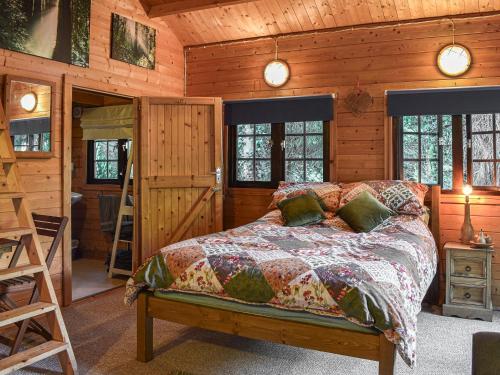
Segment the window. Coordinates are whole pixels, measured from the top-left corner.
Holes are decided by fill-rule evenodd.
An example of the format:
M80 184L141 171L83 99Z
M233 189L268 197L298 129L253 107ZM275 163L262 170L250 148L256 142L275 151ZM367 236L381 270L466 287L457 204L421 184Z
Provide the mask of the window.
M22 134L11 136L14 148L14 151L22 151L45 152L50 152L51 148L50 143L50 133L40 133L36 134Z
M476 114L463 116L464 133L467 134L469 152L467 160L467 165L470 172L470 181L473 186L484 187L491 187L493 186L500 187L500 114Z
M443 189L450 190L462 183L469 183L478 188L498 190L500 186L500 114L475 114L471 115L438 115L400 116L395 123L398 136L397 148L397 178L416 181L431 185L441 185Z
M402 116L400 119L401 138L400 143L400 153L399 157L401 161L399 175L406 180L416 181L432 185L440 184L444 189L451 189L453 176L452 143L452 116L448 115L439 116L435 115L426 115L424 116Z
M329 151L328 122L318 121L307 121L303 122L297 122L253 124L242 124L230 127L230 153L230 186L251 187L276 187L280 180L297 182L308 181L321 181L328 180Z
M91 184L117 184L121 183L126 171L128 151L130 147L131 140L119 139L114 140L100 140L88 141L88 152L87 181Z

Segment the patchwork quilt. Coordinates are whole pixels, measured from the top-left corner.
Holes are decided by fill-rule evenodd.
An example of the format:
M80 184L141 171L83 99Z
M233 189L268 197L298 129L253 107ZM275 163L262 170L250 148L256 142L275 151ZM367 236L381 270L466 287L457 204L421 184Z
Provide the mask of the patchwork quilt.
M204 294L245 303L263 304L282 309L300 310L322 315L345 318L359 325L374 327L382 331L389 340L397 345L398 351L407 364L412 367L415 363L417 318L423 298L435 274L437 265L437 252L431 232L422 220L416 216L402 215L392 217L369 233L354 233L341 219L331 215L321 224L299 227L284 227L279 210L275 210L253 223L227 231L187 240L165 247L141 266L127 284L125 303L131 304L142 289L148 289Z

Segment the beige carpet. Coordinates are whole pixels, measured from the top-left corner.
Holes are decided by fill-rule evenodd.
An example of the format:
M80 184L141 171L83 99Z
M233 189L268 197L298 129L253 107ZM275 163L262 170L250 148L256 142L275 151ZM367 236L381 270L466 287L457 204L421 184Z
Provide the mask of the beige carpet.
M122 288L76 304L63 311L65 316L77 358L81 374L173 374L185 372L189 375L221 375L225 374L258 375L332 375L336 374L357 375L377 375L377 364L374 362L253 340L191 328L161 321L155 322L155 342L156 356L153 361L146 364L135 361L135 308L125 307L122 303ZM494 323L445 317L426 313L419 314L418 351L417 367L413 370L409 369L398 356L395 374L456 375L470 375L471 349L471 336L474 332L487 330L500 332L500 313L496 312ZM56 374L59 368L57 360L51 359L18 373L23 374ZM4 353L6 347L0 346Z

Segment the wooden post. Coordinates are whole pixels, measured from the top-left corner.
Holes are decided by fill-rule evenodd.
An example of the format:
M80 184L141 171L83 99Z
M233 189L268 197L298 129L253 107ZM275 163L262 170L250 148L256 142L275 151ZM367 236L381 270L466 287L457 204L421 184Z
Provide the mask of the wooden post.
M380 337L379 371L379 375L394 375L395 356L396 352L394 344L387 340L387 338L382 334L378 337Z
M151 293L143 292L139 294L137 302L137 360L143 362L147 362L153 359L153 318L148 316L148 297Z

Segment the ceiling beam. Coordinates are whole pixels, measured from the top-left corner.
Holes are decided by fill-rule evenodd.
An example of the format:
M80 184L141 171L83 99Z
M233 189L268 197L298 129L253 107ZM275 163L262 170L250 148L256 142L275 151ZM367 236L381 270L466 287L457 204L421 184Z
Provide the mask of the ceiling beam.
M154 5L148 8L150 9L145 8L149 17L154 18L188 12L213 8L251 2L255 1L257 0L164 0L163 4Z

